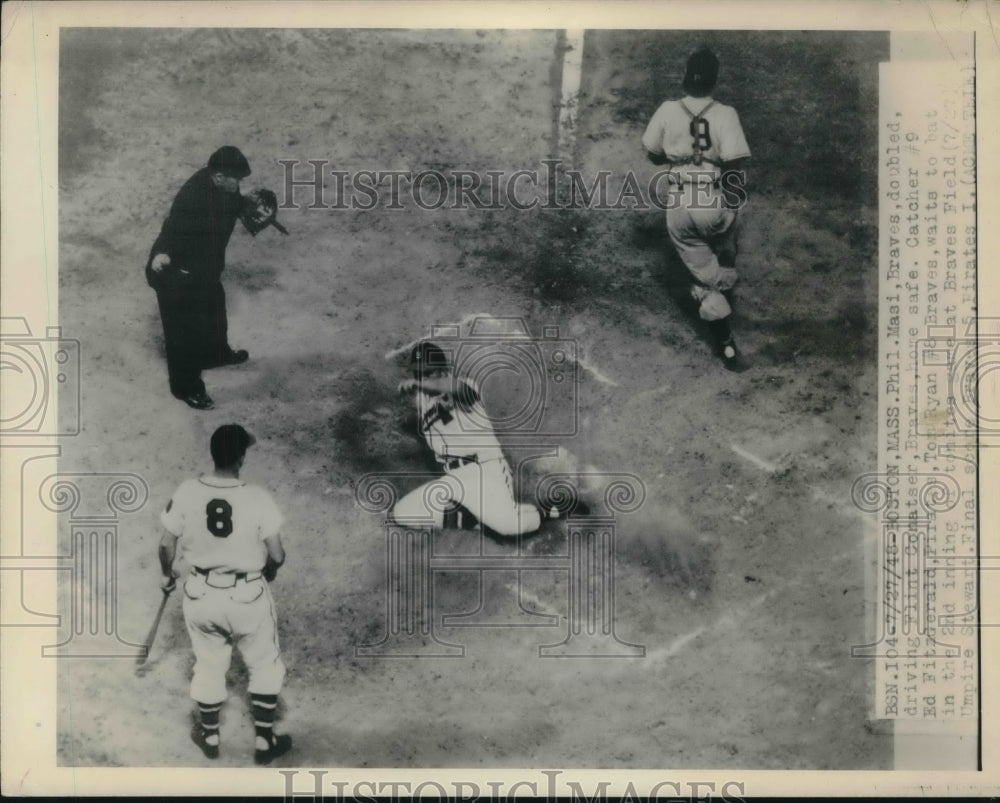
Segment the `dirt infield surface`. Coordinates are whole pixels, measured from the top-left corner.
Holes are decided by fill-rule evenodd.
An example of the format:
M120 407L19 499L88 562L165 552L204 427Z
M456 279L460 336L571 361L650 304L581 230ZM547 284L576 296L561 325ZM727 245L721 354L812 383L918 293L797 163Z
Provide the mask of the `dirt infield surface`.
M749 203L743 212L735 329L752 367L742 375L723 371L695 317L677 299L678 269L667 248L662 211L651 209L470 209L308 208L312 190L302 186L279 216L292 233L233 234L226 273L231 343L252 353L249 364L205 373L217 409L198 414L169 396L155 296L145 283L142 266L175 192L219 144L236 144L254 170L244 186L283 189L284 161L329 160L328 170L486 171L536 170L555 153L565 39L555 31L62 29L60 69L60 324L82 344L82 433L65 446L60 471L135 473L148 484L149 504L122 520L118 559L119 634L140 643L158 605L157 514L181 480L209 469L208 438L217 425L239 421L258 436L243 476L268 488L284 512L288 561L273 586L288 674L279 725L297 740L282 766L382 767L891 768L891 739L868 721L868 664L849 655L872 634L865 603L865 521L850 503L851 482L874 465L876 380L875 177L877 62L887 57L887 37L875 34L588 31L585 40L573 167L608 172L614 194L630 169L646 181L653 173L638 139L658 103L677 94L686 54L703 41L718 51L723 65L716 97L738 108L752 151ZM578 469L634 474L645 489L642 507L617 519L614 633L645 653L633 658L542 658L537 648L566 637L567 579L550 570L492 572L443 570L435 575L435 634L442 642L464 646L461 658L365 658L354 651L386 634L386 530L354 497L358 479L372 472L427 472L427 454L407 430L406 407L395 397L408 343L449 322L466 338L476 317L490 326L521 319L534 339L552 327L578 358L566 387L549 387L552 413L576 415L577 433L550 438ZM207 766L188 738L192 657L178 599L170 600L146 674L137 678L129 661L63 661L59 671L59 759L64 766ZM242 663L235 661L223 721L221 766L248 765L253 742ZM522 543L482 542L490 555L557 555L566 549L563 522ZM454 627L439 618L479 609L485 623L515 616L524 627ZM484 391L487 408L498 415L517 407L516 388L498 381ZM467 554L476 533L446 530L435 547L443 554ZM522 476L522 499L543 466L528 462ZM523 439L508 438L512 459L531 452Z

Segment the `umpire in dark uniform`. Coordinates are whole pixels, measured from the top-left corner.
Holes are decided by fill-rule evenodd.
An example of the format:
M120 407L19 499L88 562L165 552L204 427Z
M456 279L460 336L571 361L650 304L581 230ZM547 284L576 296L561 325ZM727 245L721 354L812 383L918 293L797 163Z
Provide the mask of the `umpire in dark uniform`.
M240 181L252 173L247 160L238 148L227 144L212 154L206 166L197 171L180 189L150 253L146 268L146 280L156 291L164 333L169 383L172 394L195 409L206 410L214 406L201 377L202 369L244 363L249 357L246 350L235 350L229 345L225 294L221 281L227 246L242 209Z

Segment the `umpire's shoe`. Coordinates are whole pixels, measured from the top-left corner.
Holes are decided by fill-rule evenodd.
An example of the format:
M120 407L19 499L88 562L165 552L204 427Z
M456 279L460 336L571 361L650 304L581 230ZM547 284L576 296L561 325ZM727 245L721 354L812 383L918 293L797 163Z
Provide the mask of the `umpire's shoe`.
M211 759L215 759L219 757L219 736L218 731L208 731L203 728L199 724L195 724L192 729L191 734L192 741L201 749L206 758ZM215 744L210 744L207 740L210 735L215 737Z
M259 765L264 765L269 763L273 760L289 752L292 746L292 739L290 735L284 734L272 734L270 746L266 749L255 749L254 762Z
M202 410L209 410L214 408L214 401L203 391L198 391L184 395L177 395L176 397L184 402L189 406L195 409Z
M244 349L233 349L228 347L225 351L219 354L213 359L203 362L202 369L208 369L243 364L249 360L249 352Z
M230 349L223 357L222 365L235 365L244 363L249 360L249 354L247 350L243 349L238 349L236 350Z

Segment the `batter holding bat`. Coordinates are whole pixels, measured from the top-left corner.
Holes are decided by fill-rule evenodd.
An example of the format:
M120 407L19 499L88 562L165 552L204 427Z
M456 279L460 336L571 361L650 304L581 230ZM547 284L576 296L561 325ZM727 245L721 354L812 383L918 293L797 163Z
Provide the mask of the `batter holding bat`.
M418 431L445 471L443 478L433 483L442 485L447 499L442 499L425 484L404 496L394 507L391 517L396 523L406 526L420 526L427 523L428 509L425 499L427 492L438 502L450 502L471 512L483 524L501 536L514 536L536 532L543 516L534 505L516 502L510 468L484 408L478 390L471 380L454 376L450 361L440 346L422 340L411 351L411 367L414 378L400 384L401 395L416 397ZM434 509L434 525L442 527L445 511Z
M691 296L698 305L700 317L707 322L714 336L716 348L727 369L738 371L746 367L737 347L731 328L731 307L726 295L734 286L738 277L734 267L736 255L736 227L738 206L744 200L745 162L751 154L737 113L732 107L716 102L711 95L718 79L719 60L708 48L700 48L688 58L683 84L684 98L664 102L652 116L641 141L654 165L667 165L672 201L667 210L666 223L671 242L692 277Z
M279 532L284 518L265 489L241 481L239 475L247 449L256 441L241 425L230 424L219 427L211 437L210 448L215 467L214 473L182 482L160 517L166 531L161 540L158 554L163 577L160 587L166 592L173 590L178 575L173 568L179 542L182 557L191 568L183 586L183 612L196 660L189 693L198 707L198 720L190 736L208 759L218 758L220 747L220 711L227 697L226 678L233 646L239 648L249 673L249 689L256 736L254 759L257 764L266 764L291 750L292 737L273 733L274 716L286 669L280 655L274 606L269 585L286 558Z

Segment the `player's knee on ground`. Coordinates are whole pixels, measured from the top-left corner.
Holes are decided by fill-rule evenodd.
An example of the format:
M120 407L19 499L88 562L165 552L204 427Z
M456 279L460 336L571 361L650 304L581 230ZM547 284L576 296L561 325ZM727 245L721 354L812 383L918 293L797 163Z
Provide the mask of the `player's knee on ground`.
M484 513L483 523L499 535L506 537L529 534L539 529L541 522L539 510L532 505L520 504L516 510L504 515L490 515Z
M440 478L424 484L407 494L395 504L389 516L390 520L401 526L417 528L427 527L432 524L437 527L443 526L444 512L455 504L460 504L470 509L474 508L472 491L477 486L467 478L463 480L452 474L448 474Z
M444 516L444 510L431 510L424 504L422 495L414 498L414 494L410 494L399 501L392 509L389 515L389 520L400 526L406 527L419 528L425 527L431 524L438 527L443 526Z

